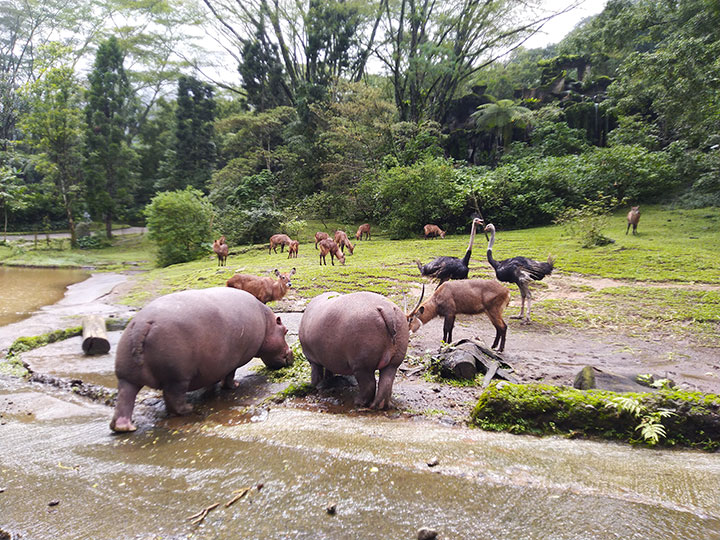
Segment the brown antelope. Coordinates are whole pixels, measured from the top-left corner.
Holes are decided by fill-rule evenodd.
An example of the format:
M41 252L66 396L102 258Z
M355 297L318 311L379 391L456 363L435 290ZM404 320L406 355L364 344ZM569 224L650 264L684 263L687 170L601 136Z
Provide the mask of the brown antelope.
M325 264L326 266L326 255L330 254L331 258L331 262L334 267L334 258L338 258L339 262L344 265L345 263L345 256L337 245L334 241L328 238L323 240L319 242L320 258L320 265Z
M636 231L640 217L640 213L639 206L633 206L627 215L627 223L626 236L632 224L632 229L633 235L636 235Z
M299 241L295 240L292 240L289 246L289 254L288 258L297 258L298 254L299 245Z
M360 225L356 233L356 240L360 241L363 235L364 233L365 235L367 240L370 240L370 226L369 222L364 224Z
M353 255L354 247L349 240L347 235L343 230L338 230L335 232L334 239L335 243L340 247L344 253L344 247L348 248L350 254Z
M426 224L424 227L424 239L432 238L437 236L444 239L446 232L441 229L437 225L431 224Z
M278 269L274 269L274 274L279 278L276 280L271 278L245 274L236 274L226 281L226 286L246 291L254 296L264 304L281 299L291 287L291 278L297 271L293 267L289 273L280 273Z
M225 266L229 251L229 248L227 244L224 235L218 239L214 241L213 246L213 250L217 256L218 260L218 266Z
M271 251L277 252L276 250L277 246L281 246L281 253L284 252L284 247L290 245L292 241L290 237L284 234L278 234L271 236L269 246L269 255Z
M447 343L452 343L452 336L456 315L461 314L477 314L486 313L496 330L496 334L492 348L498 347L499 353L504 350L507 326L503 319L502 315L510 300L510 294L508 289L497 281L474 279L473 280L449 281L441 284L427 301L421 304L424 289L417 306L407 316L410 331L414 333L424 324L436 317L444 317L443 340Z
M315 235L315 249L318 249L318 243L322 240L329 238L329 234L325 232L316 232Z

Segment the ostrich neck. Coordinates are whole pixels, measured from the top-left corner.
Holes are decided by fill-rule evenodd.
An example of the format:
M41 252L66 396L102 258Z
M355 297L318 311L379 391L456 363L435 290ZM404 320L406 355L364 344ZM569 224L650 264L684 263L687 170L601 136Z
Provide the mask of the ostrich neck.
M471 251L473 245L476 232L476 222L473 220L471 231L470 240L469 242L468 251Z
M493 228L491 231L491 237L489 241L487 250L490 251L492 251L494 245L495 237L495 231Z
M488 244L487 251L487 258L492 267L496 269L498 268L498 264L496 260L492 257L492 249L494 244L495 238L495 231L493 227L491 230L491 237Z

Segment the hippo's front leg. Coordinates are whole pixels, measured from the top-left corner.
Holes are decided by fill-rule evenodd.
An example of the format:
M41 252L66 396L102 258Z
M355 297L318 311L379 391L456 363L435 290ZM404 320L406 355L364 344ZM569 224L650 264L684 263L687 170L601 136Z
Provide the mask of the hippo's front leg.
M325 379L325 368L317 363L310 362L311 368L311 386L316 387Z
M191 413L193 408L188 402L187 404L186 396L189 386L189 381L183 381L166 384L163 388L163 398L165 402L168 413L178 415L186 415Z
M224 379L223 384L223 388L228 389L233 389L238 387L239 383L235 381L235 375L236 369L233 369L228 373Z
M354 374L358 384L358 395L354 403L358 406L366 407L372 402L376 392L376 382L374 372L369 372L364 370L362 371L356 371Z

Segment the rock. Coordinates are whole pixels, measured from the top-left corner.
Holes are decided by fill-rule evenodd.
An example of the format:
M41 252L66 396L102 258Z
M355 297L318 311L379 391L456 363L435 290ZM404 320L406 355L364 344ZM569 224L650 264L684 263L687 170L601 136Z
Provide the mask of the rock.
M336 513L336 504L332 503L334 504L329 504L326 508L326 513L330 515L335 515Z
M594 389L608 390L615 392L644 392L656 390L639 384L632 378L603 371L592 366L585 366L576 376L573 385L575 388L583 390Z
M439 460L437 457L433 457L427 462L427 466L430 467L434 467L438 465L439 464Z
M418 537L417 535L418 540L433 540L437 538L437 532L433 529L424 527L418 530Z
M52 507L60 504L60 501L58 500L53 500L48 503L48 506Z

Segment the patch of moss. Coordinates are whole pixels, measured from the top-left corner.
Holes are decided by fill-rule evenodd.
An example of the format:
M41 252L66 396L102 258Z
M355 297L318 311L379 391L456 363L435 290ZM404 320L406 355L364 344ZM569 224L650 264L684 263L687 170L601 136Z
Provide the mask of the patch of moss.
M30 373L26 365L20 358L20 354L46 345L80 335L82 335L82 326L78 326L54 331L40 335L30 337L26 336L16 339L9 348L5 360L0 366L0 372L11 376L24 377Z
M481 395L471 415L471 424L484 429L517 433L579 435L612 439L642 444L638 431L639 419L629 412L612 405L620 396L636 400L650 416L664 409L671 411L674 415L661 419L667 435L658 444L666 446L684 446L709 450L720 448L720 396L679 390L665 390L655 393L617 393L599 390L582 391L572 388L538 384L521 385L506 383L493 383Z

